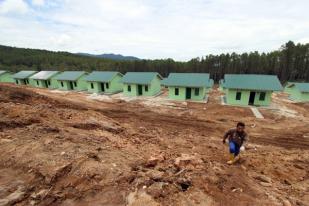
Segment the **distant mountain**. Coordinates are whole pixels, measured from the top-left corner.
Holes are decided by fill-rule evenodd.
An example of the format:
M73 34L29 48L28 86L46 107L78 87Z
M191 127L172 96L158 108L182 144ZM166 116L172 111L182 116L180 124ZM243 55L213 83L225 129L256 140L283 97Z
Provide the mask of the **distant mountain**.
M85 53L77 53L77 55L88 56L92 57L108 59L117 60L127 60L129 61L140 60L139 58L132 56L125 56L118 54L108 53L110 54L101 54L97 55Z

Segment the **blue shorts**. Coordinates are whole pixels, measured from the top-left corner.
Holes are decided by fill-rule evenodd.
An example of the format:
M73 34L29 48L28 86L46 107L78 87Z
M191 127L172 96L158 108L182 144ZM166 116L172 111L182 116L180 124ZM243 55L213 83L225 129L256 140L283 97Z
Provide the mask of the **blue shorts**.
M230 153L234 154L236 157L240 152L240 146L234 142L232 141L229 142L229 147Z

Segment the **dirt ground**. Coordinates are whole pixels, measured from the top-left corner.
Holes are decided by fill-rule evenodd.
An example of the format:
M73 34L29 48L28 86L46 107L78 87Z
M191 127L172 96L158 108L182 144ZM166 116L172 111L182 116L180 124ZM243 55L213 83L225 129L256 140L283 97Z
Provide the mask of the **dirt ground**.
M220 104L220 92L215 90L210 94L208 103L161 101L167 93L153 99L125 99L118 96L104 96L98 99L86 93L53 91L7 84L0 84L0 205L52 205L85 206L89 205L128 206L161 206L255 205L309 205L309 104L290 102L285 94L274 94L272 109L259 109L265 119L256 119L250 108L225 106ZM228 147L222 143L222 137L225 131L235 126L238 121L245 121L250 138L246 151L242 152L240 161L232 166L226 164L228 157Z

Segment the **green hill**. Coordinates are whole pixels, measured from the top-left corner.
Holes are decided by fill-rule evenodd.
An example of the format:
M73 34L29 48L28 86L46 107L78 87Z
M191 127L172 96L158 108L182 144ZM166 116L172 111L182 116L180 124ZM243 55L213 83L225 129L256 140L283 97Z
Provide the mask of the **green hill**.
M12 71L27 70L83 70L87 71L98 70L113 70L122 72L133 71L155 71L160 73L161 75L166 76L171 72L199 72L210 73L212 78L216 81L223 78L224 74L230 73L257 74L276 74L282 81L295 80L309 81L309 44L294 44L291 40L279 49L272 52L266 53L252 52L239 54L233 53L229 53L217 55L208 55L201 58L195 58L186 62L179 62L172 59L150 60L115 60L81 55L64 52L55 52L44 50L19 48L4 46L0 46L0 70L8 70Z

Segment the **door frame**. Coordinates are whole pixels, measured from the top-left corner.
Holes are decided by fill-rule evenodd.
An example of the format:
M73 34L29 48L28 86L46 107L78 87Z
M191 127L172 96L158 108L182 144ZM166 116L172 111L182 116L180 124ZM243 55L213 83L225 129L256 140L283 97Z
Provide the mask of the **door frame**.
M74 88L73 81L69 81L69 88L70 90L74 90Z
M138 96L139 96L143 95L143 85L137 85L137 92Z
M250 91L248 105L254 105L256 94L256 92L254 91Z
M100 82L100 90L103 92L105 92L105 83L104 82Z
M191 99L192 97L192 88L188 87L186 87L186 99Z

